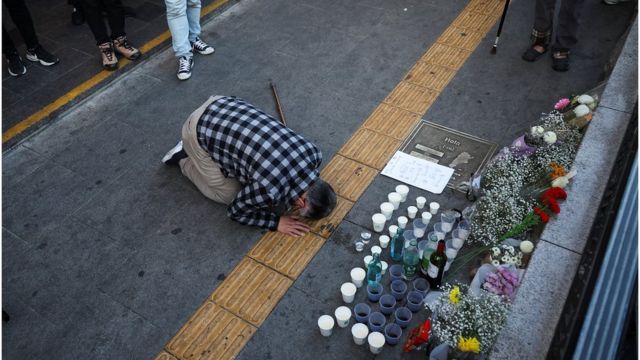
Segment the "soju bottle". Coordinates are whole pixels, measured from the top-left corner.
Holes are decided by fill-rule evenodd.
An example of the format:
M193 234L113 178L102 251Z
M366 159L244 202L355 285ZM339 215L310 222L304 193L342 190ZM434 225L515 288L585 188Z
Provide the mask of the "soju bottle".
M404 244L403 230L399 228L396 234L392 239L391 242L391 258L395 261L402 261L402 255Z
M415 239L411 239L408 246L404 249L402 257L403 257L403 266L402 275L405 280L412 280L416 277L419 264L419 253L417 248L417 244Z
M438 243L437 250L431 254L427 272L427 279L430 284L432 289L435 289L441 285L442 279L444 274L444 270L447 260L445 253L445 241L441 239Z
M367 275L368 285L371 286L377 286L380 282L382 274L382 267L379 253L373 253L373 259L368 265Z

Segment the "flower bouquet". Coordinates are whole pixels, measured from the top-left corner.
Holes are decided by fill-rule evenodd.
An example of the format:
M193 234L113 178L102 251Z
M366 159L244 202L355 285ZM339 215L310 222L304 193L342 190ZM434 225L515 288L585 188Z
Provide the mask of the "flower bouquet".
M579 129L585 128L592 119L592 113L596 108L598 104L598 97L594 95L582 94L584 95L574 96L570 99L566 98L561 99L555 104L554 109L558 111L562 112L563 117L568 124L573 127Z
M500 297L487 293L477 296L470 293L468 287L464 285L451 286L445 285L441 296L432 303L425 305L435 313L432 324L432 332L437 342L447 344L453 357L460 359L465 358L475 358L486 355L491 351L495 340L505 321L509 307Z

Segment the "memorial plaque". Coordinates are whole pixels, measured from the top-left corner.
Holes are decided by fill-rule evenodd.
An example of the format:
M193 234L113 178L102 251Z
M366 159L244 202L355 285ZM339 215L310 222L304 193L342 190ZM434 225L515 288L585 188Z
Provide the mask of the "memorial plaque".
M404 153L442 165L453 168L454 172L447 186L465 192L459 187L462 183L468 181L471 174L480 171L497 149L498 145L480 138L427 121L423 119L412 132L400 149Z

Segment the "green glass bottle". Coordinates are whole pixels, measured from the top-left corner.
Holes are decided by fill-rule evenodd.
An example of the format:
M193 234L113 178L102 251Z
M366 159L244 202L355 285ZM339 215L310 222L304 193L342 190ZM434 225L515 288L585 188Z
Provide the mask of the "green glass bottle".
M391 240L391 250L390 248L391 258L395 261L402 261L402 255L404 244L403 229L398 229L398 230Z
M367 277L368 285L374 287L380 283L382 274L382 267L380 259L380 253L373 253L373 259L369 262L367 272Z
M443 276L445 271L445 267L447 260L445 253L445 240L439 240L438 245L436 251L431 254L427 271L427 279L430 284L432 289L437 289L441 284Z
M417 247L417 243L415 239L411 239L407 247L403 251L403 264L402 275L405 280L412 280L416 277L418 269L419 263L419 253Z

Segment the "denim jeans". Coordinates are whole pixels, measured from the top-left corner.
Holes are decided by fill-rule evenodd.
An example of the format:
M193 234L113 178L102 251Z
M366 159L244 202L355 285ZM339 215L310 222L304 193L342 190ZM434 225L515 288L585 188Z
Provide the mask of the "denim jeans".
M192 54L192 47L190 42L194 42L201 32L200 24L201 0L165 0L168 26L172 36L172 44L176 57L186 56L191 58Z

